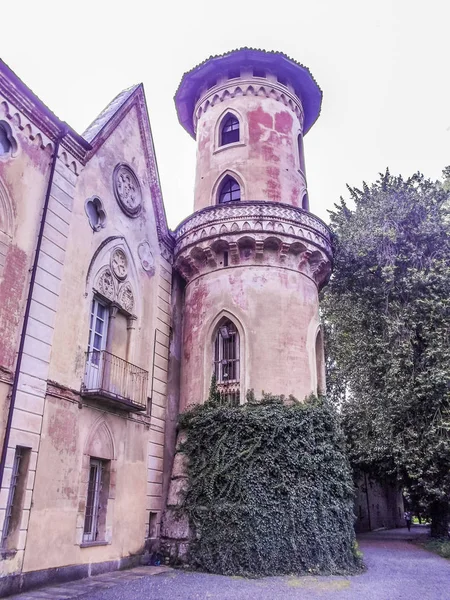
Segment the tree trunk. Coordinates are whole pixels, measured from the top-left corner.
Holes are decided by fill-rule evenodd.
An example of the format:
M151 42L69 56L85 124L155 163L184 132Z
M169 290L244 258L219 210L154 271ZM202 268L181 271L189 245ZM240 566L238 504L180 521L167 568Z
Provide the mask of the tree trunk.
M443 501L437 501L432 503L430 508L431 524L431 537L437 538L438 537L448 537L449 533L450 507L449 502Z

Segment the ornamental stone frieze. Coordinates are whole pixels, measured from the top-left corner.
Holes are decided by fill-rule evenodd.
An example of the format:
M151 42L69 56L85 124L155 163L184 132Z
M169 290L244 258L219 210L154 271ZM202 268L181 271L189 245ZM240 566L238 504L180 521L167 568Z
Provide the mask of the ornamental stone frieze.
M200 274L228 266L235 266L241 264L265 264L299 271L314 280L319 287L325 284L331 272L332 252L330 231L322 221L310 213L298 208L272 202L254 201L208 207L182 222L176 231L175 266L185 279L190 280Z
M105 265L99 272L94 283L94 289L106 299L112 302L119 307L125 312L131 315L135 305L135 301L132 287L128 280L128 260L124 251L120 248L116 248L110 253L109 265Z
M268 80L264 78L250 78L248 79L240 79L238 82L234 81L229 81L211 88L200 98L196 105L194 112L194 124L196 128L201 115L207 111L210 106L214 106L228 99L240 96L260 96L268 98L272 98L290 108L297 116L303 128L304 114L303 108L299 99L295 94L290 92L287 87L279 83Z

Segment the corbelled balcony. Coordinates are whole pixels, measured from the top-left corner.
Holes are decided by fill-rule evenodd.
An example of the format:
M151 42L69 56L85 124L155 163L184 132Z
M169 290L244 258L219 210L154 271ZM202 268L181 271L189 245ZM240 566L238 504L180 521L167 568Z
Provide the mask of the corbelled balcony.
M332 251L330 230L323 221L306 210L281 203L262 201L240 201L206 207L184 220L175 231L176 244L175 251L175 267L188 280L201 273L216 269L223 261L224 251L232 266L243 262L260 264L264 262L266 252L272 255L268 262L273 261L273 252L277 253L279 263L300 271L317 282L319 287L325 284L331 272Z
M137 412L146 410L147 402L148 372L143 369L124 360L104 350L94 350L86 353L86 364L84 381L81 389L82 396L92 398L114 406Z

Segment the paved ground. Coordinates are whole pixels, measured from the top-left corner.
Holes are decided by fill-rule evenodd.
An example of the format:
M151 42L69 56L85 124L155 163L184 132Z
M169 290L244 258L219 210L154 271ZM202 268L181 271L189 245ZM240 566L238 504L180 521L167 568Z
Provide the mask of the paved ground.
M170 570L154 567L141 567L124 572L108 574L77 582L46 588L12 597L16 600L59 600L77 597L84 600L392 600L450 600L450 561L425 551L409 542L412 537L422 536L427 531L417 527L409 535L406 529L376 532L360 536L360 544L368 570L361 575L350 577L278 577L252 580L234 577L227 577Z

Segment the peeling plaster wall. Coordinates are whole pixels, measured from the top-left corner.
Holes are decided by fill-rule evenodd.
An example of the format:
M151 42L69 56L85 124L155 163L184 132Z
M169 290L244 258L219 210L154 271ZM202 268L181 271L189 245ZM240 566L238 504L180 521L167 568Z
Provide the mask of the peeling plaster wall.
M245 399L245 393L250 388L254 388L256 395L260 395L262 390L275 394L292 394L301 400L315 390L316 384L315 351L315 335L319 322L317 286L303 274L276 266L258 266L244 263L237 267L224 268L197 278L186 286L185 302L181 387L181 409L192 403L201 403L206 399L213 369L213 324L217 316L223 311L237 320L242 329L240 342L241 366L241 400Z
M30 126L19 127L19 116L11 120L7 116L9 111L2 95L0 95L0 119L8 123L12 130L17 146L14 156L0 156L0 249L1 253L0 284L0 382L11 383L20 336L21 325L28 289L30 273L46 188L51 158L51 152L40 147L41 137L30 136ZM0 390L0 425L2 442L9 402L6 397L10 390L9 385L1 385Z
M62 277L62 290L57 309L49 371L51 390L47 393L40 454L38 462L24 569L28 571L80 563L92 563L112 560L143 551L149 532L149 513L161 511L168 347L170 327L171 265L162 257L158 241L142 138L136 109L132 108L92 158L79 176L75 190ZM127 360L149 372L147 396L152 398L152 411L134 414L108 407L94 400L85 400L79 394L84 375L91 305L97 270L109 264L112 248L121 247L128 257L128 279L133 289L136 317ZM95 429L99 417L106 419L118 455L114 459L114 497L109 497L107 510L106 545L82 547L89 455L85 449L88 438ZM130 164L141 184L143 207L138 218L130 218L122 210L113 194L113 170L118 163ZM85 210L85 201L95 195L100 198L106 213L105 227L96 232L91 229ZM147 241L154 260L153 270L144 270L137 247ZM57 532L51 535L56 518L59 524Z
M0 224L2 247L2 267L0 273L0 440L3 444L9 408L10 396L31 272L43 205L48 183L51 160L51 145L46 145L45 136L35 126L28 123L23 114L5 101L4 97L0 94L0 118L10 126L17 148L13 155L0 157ZM34 434L40 428L40 417L30 408L28 391L32 391L35 380L29 373L35 369L36 352L45 360L50 346L41 343L39 331L41 327L37 301L44 302L45 291L38 272L35 285L36 299L32 304L16 401L17 408L14 414L4 473L3 486L0 492L0 531L3 525L16 444L33 447L29 468L30 474L26 485L28 490L32 488L37 455ZM21 569L31 497L31 491L25 493L25 501L17 547L17 552L13 558L0 564L0 575Z
M142 505L146 496L146 465L145 424L122 418L94 408L84 407L81 411L77 404L66 400L47 396L43 428L44 433L39 455L39 462L24 567L24 572L66 565L106 561L142 551L144 543L145 521L145 511ZM113 460L114 476L111 480L108 502L105 545L80 548L87 487L89 457L87 453L87 435L100 418L106 422L114 440L115 455Z
M300 170L300 162L297 139L302 130L300 121L296 114L282 103L272 98L239 95L233 98L229 97L222 102L208 108L200 117L197 126L197 164L194 208L197 210L216 203L218 189L217 185L222 175L227 172L236 177L241 185L242 200L263 200L280 202L298 207L302 207L302 199L306 189L306 181ZM220 124L230 108L240 121L240 142L223 146L219 146Z

